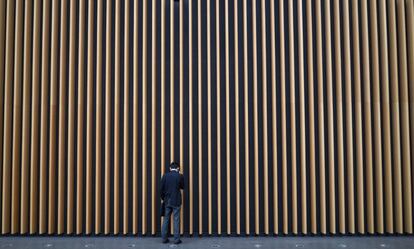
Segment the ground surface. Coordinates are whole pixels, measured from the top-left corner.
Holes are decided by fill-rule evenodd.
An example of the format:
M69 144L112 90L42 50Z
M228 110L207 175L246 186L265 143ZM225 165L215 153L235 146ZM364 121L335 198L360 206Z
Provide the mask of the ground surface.
M213 237L183 237L183 244L177 246L173 244L162 244L159 237L148 238L122 237L0 237L0 248L18 248L43 249L47 248L66 249L84 248L99 249L146 248L144 249L160 248L217 249L234 249L238 248L245 249L253 249L257 248L266 249L278 249L301 248L305 249L344 248L380 249L382 248L399 249L414 248L414 237L389 236L381 237L370 236L368 237L227 237L223 238Z

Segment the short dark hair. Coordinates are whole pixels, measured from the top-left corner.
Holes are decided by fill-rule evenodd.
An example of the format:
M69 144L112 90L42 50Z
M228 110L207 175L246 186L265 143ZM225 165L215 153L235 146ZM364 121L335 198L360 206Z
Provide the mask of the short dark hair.
M180 167L178 163L177 162L173 162L170 164L170 168L175 169L176 169Z

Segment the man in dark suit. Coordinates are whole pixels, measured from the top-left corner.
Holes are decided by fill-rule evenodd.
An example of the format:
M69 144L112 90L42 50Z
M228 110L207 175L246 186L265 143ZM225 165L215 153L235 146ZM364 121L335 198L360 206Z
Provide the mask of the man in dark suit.
M162 235L163 243L168 243L169 241L167 236L170 219L171 214L173 214L174 224L174 244L181 244L180 235L180 210L182 202L181 189L184 189L184 178L182 174L180 174L180 168L178 163L172 162L169 167L170 171L164 174L161 180L160 193L161 198L163 201L165 206L164 221L162 227Z

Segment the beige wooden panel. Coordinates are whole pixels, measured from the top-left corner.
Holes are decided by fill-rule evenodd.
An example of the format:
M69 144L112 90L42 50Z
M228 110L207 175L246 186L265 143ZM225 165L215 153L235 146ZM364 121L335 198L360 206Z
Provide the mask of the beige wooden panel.
M22 148L21 157L22 157L21 166L21 194L20 225L20 234L27 234L29 230L29 203L30 191L29 187L30 159L30 112L31 106L30 102L31 96L31 88L32 80L31 82L32 64L32 52L33 10L33 1L25 1L25 14L24 33L26 34L24 38L24 54L23 61L24 65L23 70L23 99L22 106L23 104L22 133L22 140L21 144ZM0 75L0 82L2 78ZM0 67L2 66L0 62Z
M121 48L121 5L120 1L116 1L115 4L115 60L114 81L115 87L114 110L114 175L114 187L113 191L114 195L113 204L113 233L118 235L119 231L120 207L119 201L120 201L120 185L119 181L120 175L119 170L120 172L120 142L121 138L120 129L121 109L120 111L121 103ZM146 167L146 162L142 165Z
M211 69L211 1L209 0L207 2L207 62L207 103L208 111L207 116L208 116L207 120L208 132L207 130L208 138L207 144L208 148L208 206L208 233L211 234L212 232L212 125L211 94L212 87L211 80L212 76Z
M366 188L364 192L366 193L366 218L367 232L372 234L374 231L374 211L373 174L372 138L372 130L371 123L372 125L371 114L371 88L370 65L369 40L368 17L368 4L367 0L363 0L361 3L361 21L362 27L361 31L362 35L362 65L363 73L362 71L363 98L364 120L364 162L366 183L365 184Z
M326 192L325 169L325 140L324 109L324 97L325 97L323 89L324 89L323 61L322 40L322 18L321 13L322 11L321 0L315 0L316 24L316 46L317 68L317 79L318 119L318 131L319 169L319 179L320 217L320 229L322 234L327 234L326 221Z
M386 13L387 8L385 0L381 0L379 3L380 37L380 45L381 53L380 51L381 59L380 57L381 65L381 105L383 112L383 117L382 121L383 129L383 146L385 185L385 206L386 228L386 232L393 233L394 229L393 203L392 180L392 159L391 154L392 150L391 146L390 109L389 82L389 72L388 65L389 61L388 56L388 42L387 38L388 34L388 29Z
M180 1L179 4L179 61L180 59L179 66L179 109L179 127L180 155L179 160L180 162L180 168L181 172L179 173L184 173L185 164L184 157L184 1ZM183 234L184 228L184 210L185 206L184 199L185 192L181 190L182 194L182 205L180 211L180 233Z
M58 98L59 94L58 92L59 84L58 80L59 66L58 58L59 52L59 7L56 3L52 3L52 7L51 40L50 82L50 101L49 132L50 130L49 139L49 168L48 177L49 179L48 184L49 188L48 197L48 234L52 234L55 233L56 227L56 197L56 175L57 153L57 140L58 104Z
M1 0L0 3L0 59L0 99L4 99L5 71L5 55L6 33L6 0ZM3 165L3 133L4 123L3 119L4 109L4 105L3 101L0 101L0 165ZM0 186L2 186L2 177L0 177Z
M69 55L69 94L68 117L68 149L67 160L68 164L67 183L67 223L66 234L73 234L74 201L74 180L75 156L75 143L76 139L75 134L75 119L76 119L75 115L76 111L75 112L76 105L75 92L76 84L75 86L76 78L75 80L76 62L76 2L71 0L70 7L70 31L69 38L70 36Z
M226 209L227 221L226 220L227 228L227 234L231 234L231 192L230 185L231 187L230 178L231 170L230 137L230 78L229 65L230 61L229 54L229 42L230 44L229 37L229 4L228 0L226 0L225 3L225 66L226 70L225 74L226 78L226 86L225 84L226 90L226 198L226 203L227 211Z
M278 227L279 223L278 206L279 205L278 198L278 169L277 138L277 130L276 91L276 43L275 14L275 6L274 1L270 1L271 25L270 23L271 29L271 79L272 85L271 89L272 95L272 138L273 160L272 164L273 174L272 173L273 181L273 203L272 207L273 211L273 233L278 235L279 231ZM237 122L238 119L236 117L236 124Z
M134 14L133 21L133 161L132 163L133 171L132 208L132 232L134 235L138 233L138 193L139 189L138 178L138 166L141 163L138 161L139 131L139 113L138 84L139 80L138 69L139 58L138 53L139 47L138 43L139 21L139 13L138 4L134 3L133 16ZM164 17L165 13L161 15ZM165 37L163 40L164 42L165 44ZM165 9L163 6L163 12ZM164 1L162 1L164 6ZM164 32L161 33L164 34Z
M198 188L199 188L198 195L199 214L203 213L203 197L202 193L203 183L202 177L203 161L203 142L202 133L203 135L202 128L203 121L202 114L202 100L203 96L202 89L203 78L202 71L202 38L201 33L202 35L201 14L201 0L199 0L197 4L197 51L198 60L197 64L198 76L197 82L198 80L198 156L199 164L198 171L199 169L198 180L199 183ZM203 220L201 216L199 219L199 234L203 234Z
M194 207L193 209L194 201L194 181L193 177L194 153L194 137L193 130L194 132L193 121L194 117L193 110L193 104L194 106L193 97L193 25L192 0L188 1L189 15L189 36L188 40L189 48L189 80L189 166L188 164L189 170L189 185L188 189L189 193L189 234L193 236L194 224ZM165 167L163 163L161 167Z
M342 235L346 233L345 208L345 186L344 163L344 147L343 112L343 100L342 91L343 87L342 80L342 56L341 31L340 8L341 1L335 0L334 3L334 28L333 26L334 32L335 54L334 58L335 62L335 76L336 92L337 118L336 122L337 130L337 156L338 178L338 205L339 213L338 215L339 231Z
M328 178L329 198L329 206L328 204L329 212L329 231L332 235L336 233L336 206L335 199L336 201L335 188L336 184L335 177L335 150L334 143L335 139L334 134L334 110L333 95L332 64L332 53L331 30L331 9L329 1L325 1L324 9L325 15L325 44L326 74L327 107L328 132L328 170L329 174Z
M401 168L401 164L402 160L401 155L401 146L400 113L399 81L398 78L398 58L396 13L395 6L395 1L388 1L387 3L389 31L389 52L390 58L389 62L390 68L390 78L391 94L390 98L391 104L392 126L392 151L393 161L392 165L393 169L393 188L395 199L394 201L395 233L403 233L403 212Z
M235 96L235 145L234 143L236 154L236 199L236 233L240 234L241 229L240 224L241 215L240 204L241 206L240 200L240 196L241 192L240 187L240 143L240 113L239 100L240 96L239 91L240 87L239 70L239 47L238 30L239 26L238 7L238 1L236 0L234 3L234 38L235 36L234 43L234 58Z
M282 137L282 193L283 227L283 233L286 234L288 233L288 201L287 168L287 138L286 134L287 130L286 125L286 91L285 52L285 43L282 41L285 41L284 15L284 1L279 1L279 19L280 45L280 70L281 106L281 115Z
M40 188L39 195L40 193L39 204L39 233L43 234L47 232L47 212L46 214L47 206L47 181L48 141L48 124L49 120L48 116L49 106L49 83L50 85L49 76L49 69L50 63L49 59L50 49L50 9L51 1L47 0L43 2L43 14L42 47L42 58L41 81L41 125L40 136L41 134L40 143Z
M152 225L151 230L151 234L155 235L157 231L157 224L156 220L157 216L156 208L156 204L158 201L158 195L156 191L157 181L158 175L156 174L157 160L157 129L155 129L157 126L156 120L157 114L157 67L156 40L157 42L156 29L157 25L156 20L156 1L152 1L152 38L152 56L151 60L152 64L152 77L151 75L152 83L152 94L151 98L152 102L152 110L151 117L152 129L151 127L152 134L151 136L152 140L151 144L152 146L151 151L152 155L151 164L151 172L152 184L151 188L152 202L151 223Z
M245 128L244 137L245 151L249 151L249 122L248 117L249 113L248 102L248 95L249 97L248 90L248 57L247 22L247 0L243 0L243 69L244 73L243 77L244 85L244 130ZM245 153L245 223L246 229L245 227L246 234L250 234L250 219L249 217L250 213L250 209L249 178L249 153Z
M302 233L307 235L307 190L306 181L307 174L306 167L307 163L306 150L306 119L305 115L306 111L305 106L305 96L304 63L304 53L303 20L303 5L302 1L298 1L297 6L298 28L298 64L299 74L298 78L299 82L299 88L300 128L300 170L301 192L301 202L300 206L301 212L301 221Z
M59 123L58 146L58 185L57 220L57 234L62 234L66 231L64 227L65 221L65 195L66 170L67 160L66 162L68 148L66 135L67 127L67 113L66 109L68 104L67 94L68 86L67 76L68 70L67 71L68 59L68 15L67 6L68 0L61 1L61 10L60 18L61 16L60 29L61 30L60 37L60 58L59 81L59 118L58 125Z
M104 7L102 1L97 1L97 27L96 64L96 128L95 132L96 136L95 144L96 142L95 153L95 173L96 177L95 184L95 234L100 234L102 230L102 220L101 216L102 210L102 167L103 163L102 158L102 137L103 125L102 121L103 109L103 45L103 23Z
M398 31L397 29L398 37L398 59L399 70L400 92L401 128L402 159L403 191L403 214L404 232L411 234L413 229L412 208L411 164L410 145L410 135L409 112L409 96L407 64L406 23L406 18L405 1L397 0L397 21Z
M125 1L124 24L124 81L124 86L123 121L124 119L123 128L123 230L123 234L127 234L129 225L129 160L129 104L130 100L129 95L130 89L129 85L130 81L130 61L129 63L130 54L130 1Z
M24 9L23 1L16 1L15 26L15 42L14 65L14 82L13 102L14 100L13 109L13 126L12 149L13 153L12 160L12 190L11 203L12 201L11 210L11 234L16 234L19 230L19 218L20 196L19 194L20 190L20 180L21 148L21 141L22 133L21 135L22 121L22 87L23 53L23 25L24 21L23 17Z
M352 234L355 233L355 217L354 194L354 162L353 143L354 145L353 136L353 124L352 119L353 115L352 106L353 108L352 95L351 63L351 59L350 52L351 54L350 41L350 31L349 4L349 0L345 0L343 3L343 11L344 21L343 25L344 29L343 33L344 49L344 64L345 82L344 80L345 88L346 118L346 159L347 163L346 167L347 189L348 196L347 200L348 218L348 226L347 232Z
M289 38L289 74L290 96L290 122L291 126L290 128L291 138L290 142L291 148L290 162L291 172L291 188L292 210L292 230L293 234L298 234L298 214L297 191L297 158L296 123L296 94L295 87L296 83L295 74L295 49L294 22L293 1L288 1L288 16Z
M82 1L79 4L79 26L78 33L79 31L78 42L78 73L77 116L77 158L76 193L76 234L80 234L83 233L83 229L84 215L83 209L84 181L83 166L84 168L84 145L83 141L84 137L84 121L85 105L84 101L85 91L85 60L84 56L86 44L85 45L86 19L86 3Z
M87 88L87 131L86 138L87 142L86 157L86 208L85 221L86 225L85 234L91 234L93 225L92 224L92 183L93 151L93 119L93 105L94 101L93 96L94 64L94 35L94 6L95 2L92 0L88 0L88 26L87 30L88 34L87 41Z
M147 137L148 127L147 123L148 119L148 110L147 101L148 95L147 91L148 85L148 40L148 18L147 14L148 10L147 1L143 1L143 21L142 25L143 31L143 45L142 49L143 53L142 72L142 110L142 203L141 201L142 209L142 234L147 234L147 161L148 163L147 156L148 152L147 149L148 145Z
M383 189L383 177L382 166L383 162L382 151L382 135L381 120L382 112L381 114L380 83L379 60L378 25L377 1L371 0L370 3L370 30L371 28L370 37L371 56L372 60L371 62L372 68L372 96L373 100L374 126L374 147L375 175L374 173L375 181L375 208L376 212L375 221L376 226L375 231L381 234L384 232Z
M314 112L315 108L314 99L314 88L313 47L313 38L312 5L312 0L306 0L306 11L307 33L307 61L308 83L308 94L309 104L308 102L309 110L308 108L309 116L309 151L310 185L310 198L311 228L311 232L316 235L317 231L317 220L316 199L316 168L315 135L315 121Z
M104 233L109 235L110 231L110 195L111 177L110 173L111 163L111 133L112 129L111 124L111 114L112 82L111 77L112 67L111 65L112 61L111 50L112 22L112 5L111 1L107 1L106 12L106 59L105 72L106 70L105 79L106 88L105 101L105 165L105 186L104 193L105 191L104 224Z
M258 144L259 140L258 135L258 90L257 55L257 36L253 35L253 125L254 131L253 129L254 147L254 198L255 196L254 203L255 207L254 211L255 223L255 233L259 235L259 216L260 212L259 207L259 153ZM252 34L257 34L257 18L256 14L257 10L257 1L252 1Z
M266 23L265 0L261 0L261 31L262 35L261 39L262 53L262 97L263 127L263 170L264 178L263 182L264 188L264 199L263 203L264 207L264 233L269 235L269 198L268 167L269 163L268 152L268 124L267 101L267 61L266 57L267 53L266 44ZM230 185L228 188L228 192L230 192ZM230 161L228 161L228 166L229 168ZM228 176L230 173L228 171ZM230 213L227 214L230 215Z

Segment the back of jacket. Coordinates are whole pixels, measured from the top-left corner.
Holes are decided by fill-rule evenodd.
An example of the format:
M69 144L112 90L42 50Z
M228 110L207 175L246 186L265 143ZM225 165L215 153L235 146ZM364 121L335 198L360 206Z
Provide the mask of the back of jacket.
M177 207L181 205L181 189L184 189L184 179L183 175L178 172L174 171L172 171L165 174L164 175L161 180L160 193L161 199L164 200L166 206L170 206Z

